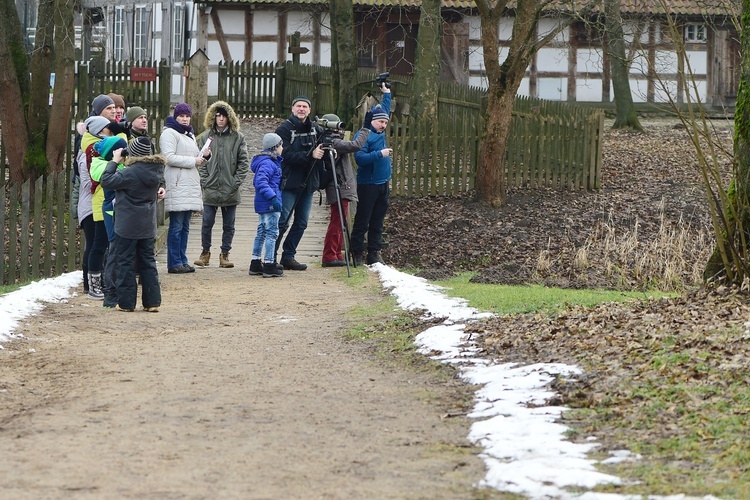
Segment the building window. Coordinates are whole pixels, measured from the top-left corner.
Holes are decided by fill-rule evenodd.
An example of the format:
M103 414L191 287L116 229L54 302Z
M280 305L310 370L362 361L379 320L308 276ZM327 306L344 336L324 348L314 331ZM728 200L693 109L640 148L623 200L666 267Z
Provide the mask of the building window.
M113 52L112 56L115 61L119 61L123 60L124 46L124 34L125 30L124 15L124 8L119 6L115 8L114 15L113 38L113 45L112 43Z
M703 24L687 24L685 27L685 42L705 42L706 38L705 25Z
M184 39L184 9L182 5L174 5L173 26L173 47L172 58L174 62L181 62L184 58L184 49L183 45Z
M148 14L145 6L136 6L134 12L134 27L133 60L138 61L146 61L148 54Z

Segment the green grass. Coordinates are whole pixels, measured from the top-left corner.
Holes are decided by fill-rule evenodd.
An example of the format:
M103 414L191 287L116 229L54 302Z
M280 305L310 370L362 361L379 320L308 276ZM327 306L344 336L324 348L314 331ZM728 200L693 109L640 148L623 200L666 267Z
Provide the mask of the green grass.
M20 288L23 285L11 285L1 286L0 284L0 296L1 296L16 290Z
M497 314L519 314L533 312L551 313L568 305L592 306L605 302L621 302L650 297L657 297L675 295L658 292L645 293L604 290L581 290L550 288L539 285L530 285L518 286L471 283L472 273L464 273L454 278L446 281L437 281L433 283L445 288L445 293L452 297L460 297L466 299L469 305L481 311L491 312Z

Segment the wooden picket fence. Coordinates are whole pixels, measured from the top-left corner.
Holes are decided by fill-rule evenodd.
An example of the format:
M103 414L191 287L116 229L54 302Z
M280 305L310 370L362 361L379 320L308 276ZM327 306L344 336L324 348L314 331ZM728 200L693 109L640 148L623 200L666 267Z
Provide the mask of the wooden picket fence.
M6 236L2 250L2 269L0 275L0 284L6 285L58 275L79 268L82 251L81 244L76 232L76 220L71 217L67 194L67 188L71 182L66 171L39 177L35 182L26 181L18 191L6 181L0 195L0 203L5 209L2 218L2 227Z
M276 116L276 74L277 62L220 62L218 70L218 99L229 102L240 118Z

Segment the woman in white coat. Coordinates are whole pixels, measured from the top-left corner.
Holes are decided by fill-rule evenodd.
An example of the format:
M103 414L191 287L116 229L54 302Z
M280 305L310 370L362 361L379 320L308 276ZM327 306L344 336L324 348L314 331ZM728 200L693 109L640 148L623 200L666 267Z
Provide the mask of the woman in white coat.
M166 157L165 180L166 188L165 209L169 214L169 226L167 240L167 261L168 273L187 273L194 272L195 268L189 265L186 253L192 211L202 211L203 204L199 173L197 168L207 161L200 153L191 124L192 110L188 104L181 103L175 106L173 116L167 117L160 138L160 150L162 155ZM203 154L210 157L210 149Z

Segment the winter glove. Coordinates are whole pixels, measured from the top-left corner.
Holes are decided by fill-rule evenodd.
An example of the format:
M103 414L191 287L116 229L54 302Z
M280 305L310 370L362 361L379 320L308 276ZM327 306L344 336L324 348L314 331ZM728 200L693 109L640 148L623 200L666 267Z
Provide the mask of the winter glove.
M373 112L371 111L367 111L369 112L366 112L362 128L370 129L372 120L373 116Z
M275 197L271 202L271 206L274 212L281 212L282 210L282 203L279 197Z

